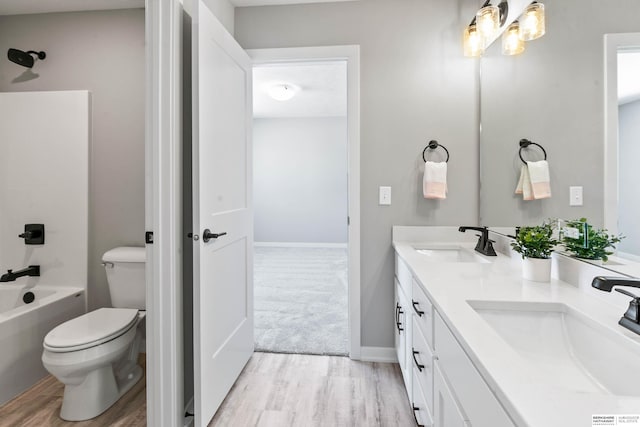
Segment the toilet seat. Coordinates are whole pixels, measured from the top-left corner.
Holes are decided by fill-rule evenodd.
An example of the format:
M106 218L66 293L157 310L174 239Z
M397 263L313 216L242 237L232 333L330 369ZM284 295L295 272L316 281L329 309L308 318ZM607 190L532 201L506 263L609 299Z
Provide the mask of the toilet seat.
M49 351L59 353L78 351L97 346L119 337L136 325L139 317L137 309L109 308L101 308L85 314L61 324L49 332L44 339L44 348Z

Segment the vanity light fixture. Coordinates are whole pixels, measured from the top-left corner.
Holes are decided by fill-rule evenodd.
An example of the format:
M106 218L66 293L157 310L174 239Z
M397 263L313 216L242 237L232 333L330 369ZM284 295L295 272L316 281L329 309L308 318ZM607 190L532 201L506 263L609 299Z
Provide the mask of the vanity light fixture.
M524 11L520 19L520 23L519 36L521 40L526 41L534 40L544 35L545 33L545 13L544 4L534 1Z
M287 101L293 98L298 92L300 88L294 85L286 83L279 83L268 87L267 91L270 97L278 101Z
M520 25L518 21L514 21L505 31L502 36L502 53L505 55L516 55L522 53L525 49L525 44L523 40L519 37L519 33Z
M464 56L469 57L479 57L483 54L484 50L484 39L478 30L474 19L471 24L465 29L463 37L464 49Z

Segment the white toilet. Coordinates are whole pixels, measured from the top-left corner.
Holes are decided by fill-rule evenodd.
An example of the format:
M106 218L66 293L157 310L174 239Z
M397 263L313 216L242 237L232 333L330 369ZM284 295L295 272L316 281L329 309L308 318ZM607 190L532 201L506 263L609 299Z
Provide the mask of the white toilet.
M101 308L61 324L49 332L44 339L43 366L65 386L60 418L70 421L79 421L94 418L110 407L142 377L142 369L137 363L140 344L144 336L145 296L145 249L140 247L119 247L106 252L102 258L106 271L113 308Z

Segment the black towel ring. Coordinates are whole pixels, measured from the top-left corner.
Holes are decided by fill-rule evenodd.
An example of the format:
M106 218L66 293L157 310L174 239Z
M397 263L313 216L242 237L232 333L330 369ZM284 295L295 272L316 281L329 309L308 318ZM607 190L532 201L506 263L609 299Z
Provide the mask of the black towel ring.
M427 149L435 149L439 147L443 149L446 153L447 156L445 162L449 163L448 162L450 157L447 148L441 144L440 144L435 140L431 140L428 144L424 149L422 155L424 161L427 162L425 154Z
M540 148L542 151L544 155L544 160L547 160L547 155L546 151L541 145L526 139L521 139L519 142L520 147L519 152L519 156L522 162L525 164L527 163L522 156L522 150L525 148L529 147L530 145L534 145Z

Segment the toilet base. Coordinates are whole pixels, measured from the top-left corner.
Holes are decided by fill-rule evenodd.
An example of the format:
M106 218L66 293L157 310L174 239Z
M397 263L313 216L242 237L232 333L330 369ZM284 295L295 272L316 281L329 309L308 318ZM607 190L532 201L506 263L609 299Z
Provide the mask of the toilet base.
M63 401L60 413L61 418L68 421L80 421L93 418L101 414L114 404L123 395L133 387L142 377L143 372L141 367L136 364L125 377L120 385L116 379L110 364L94 371L89 374L81 384L73 385L65 385Z

